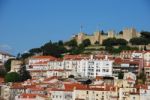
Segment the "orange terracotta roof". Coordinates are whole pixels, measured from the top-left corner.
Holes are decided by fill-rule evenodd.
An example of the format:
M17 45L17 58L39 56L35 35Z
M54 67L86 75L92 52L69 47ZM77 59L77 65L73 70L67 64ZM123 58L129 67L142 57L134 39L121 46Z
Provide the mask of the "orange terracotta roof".
M28 94L24 93L20 95L20 98L36 98L37 94Z
M36 94L24 93L22 94L20 94L19 98L28 98L33 99L37 97L35 96L39 96L44 98L48 98L46 95Z
M45 78L44 81L50 81L51 80L61 78L57 76L51 76L53 77Z
M34 56L31 58L42 59L44 58L45 59L57 59L55 57L51 56Z
M40 87L29 87L31 88L27 88L33 91L44 91L44 88Z
M128 60L123 60L122 63L135 64L139 65L140 64L140 60L135 61L137 60L132 60L126 59Z
M122 59L120 58L115 58L114 63L119 64L123 63L122 62Z
M127 80L130 81L136 81L134 80L130 77L128 77Z
M26 89L26 87L21 84L23 83L13 83L11 87L9 88L14 89Z
M0 83L4 83L4 78L1 78L0 76Z
M101 88L95 87L93 87L81 84L77 83L71 83L69 84L64 84L64 87L66 88L62 89L58 89L54 88L50 91L73 91L74 89L77 90L88 90L101 91L114 91L117 89L115 87L110 85L109 87L109 85L104 88L99 87Z
M42 64L47 65L49 61L43 61L45 62L42 61L38 62L37 62L31 65L39 65L41 64L44 65Z
M30 72L47 72L49 70L30 70Z
M135 88L140 89L148 89L148 86L143 84L139 84L135 86Z
M96 80L100 80L104 78L100 76L96 76Z

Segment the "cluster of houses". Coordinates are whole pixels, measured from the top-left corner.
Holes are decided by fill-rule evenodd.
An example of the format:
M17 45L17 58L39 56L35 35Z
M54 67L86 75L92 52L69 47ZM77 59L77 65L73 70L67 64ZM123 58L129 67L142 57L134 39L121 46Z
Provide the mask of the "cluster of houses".
M66 55L62 58L57 58L50 56L34 56L28 59L26 66L26 68L30 73L33 78L20 83L5 83L0 78L0 93L1 97L5 100L150 100L150 51L122 51L119 56L115 56L106 54L88 55ZM137 83L137 77L143 70L146 76L146 83L142 84ZM13 61L11 68L11 72L17 72L21 66L21 61ZM119 73L124 73L123 79L118 78Z

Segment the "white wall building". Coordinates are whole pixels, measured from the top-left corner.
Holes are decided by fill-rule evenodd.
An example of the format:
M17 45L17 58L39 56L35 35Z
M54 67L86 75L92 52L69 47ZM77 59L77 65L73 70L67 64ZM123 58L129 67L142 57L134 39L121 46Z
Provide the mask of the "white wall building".
M15 58L15 57L5 52L1 52L0 50L0 62L4 63L9 59L11 59Z
M108 59L106 56L105 59L94 59L92 55L90 59L82 59L80 62L80 67L76 68L78 69L78 73L82 73L81 76L85 77L89 77L104 76L112 76L112 67L113 61Z

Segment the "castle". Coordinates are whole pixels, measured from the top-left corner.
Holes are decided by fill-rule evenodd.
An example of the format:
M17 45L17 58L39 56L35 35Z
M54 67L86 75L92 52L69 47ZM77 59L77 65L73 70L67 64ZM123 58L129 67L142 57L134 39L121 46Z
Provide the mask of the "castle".
M128 41L132 38L137 37L141 36L140 35L139 31L138 33L134 28L127 28L123 30L122 33L117 34L117 33L114 32L116 31L108 31L108 34L103 34L103 33L99 31L95 32L91 35L88 35L82 32L78 33L77 35L73 36L73 40L74 38L76 40L78 44L82 43L83 40L88 39L92 42L90 43L93 44L97 43L102 44L103 40L107 39L108 38L115 38L120 39L118 38L124 39Z

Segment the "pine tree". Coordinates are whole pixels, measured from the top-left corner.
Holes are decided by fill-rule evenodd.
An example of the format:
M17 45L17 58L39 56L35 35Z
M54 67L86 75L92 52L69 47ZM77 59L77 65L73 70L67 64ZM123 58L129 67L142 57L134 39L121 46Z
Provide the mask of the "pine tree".
M31 79L31 75L30 75L29 71L26 70L26 66L24 65L22 65L22 67L19 72L20 76L20 81L24 81L28 79Z

